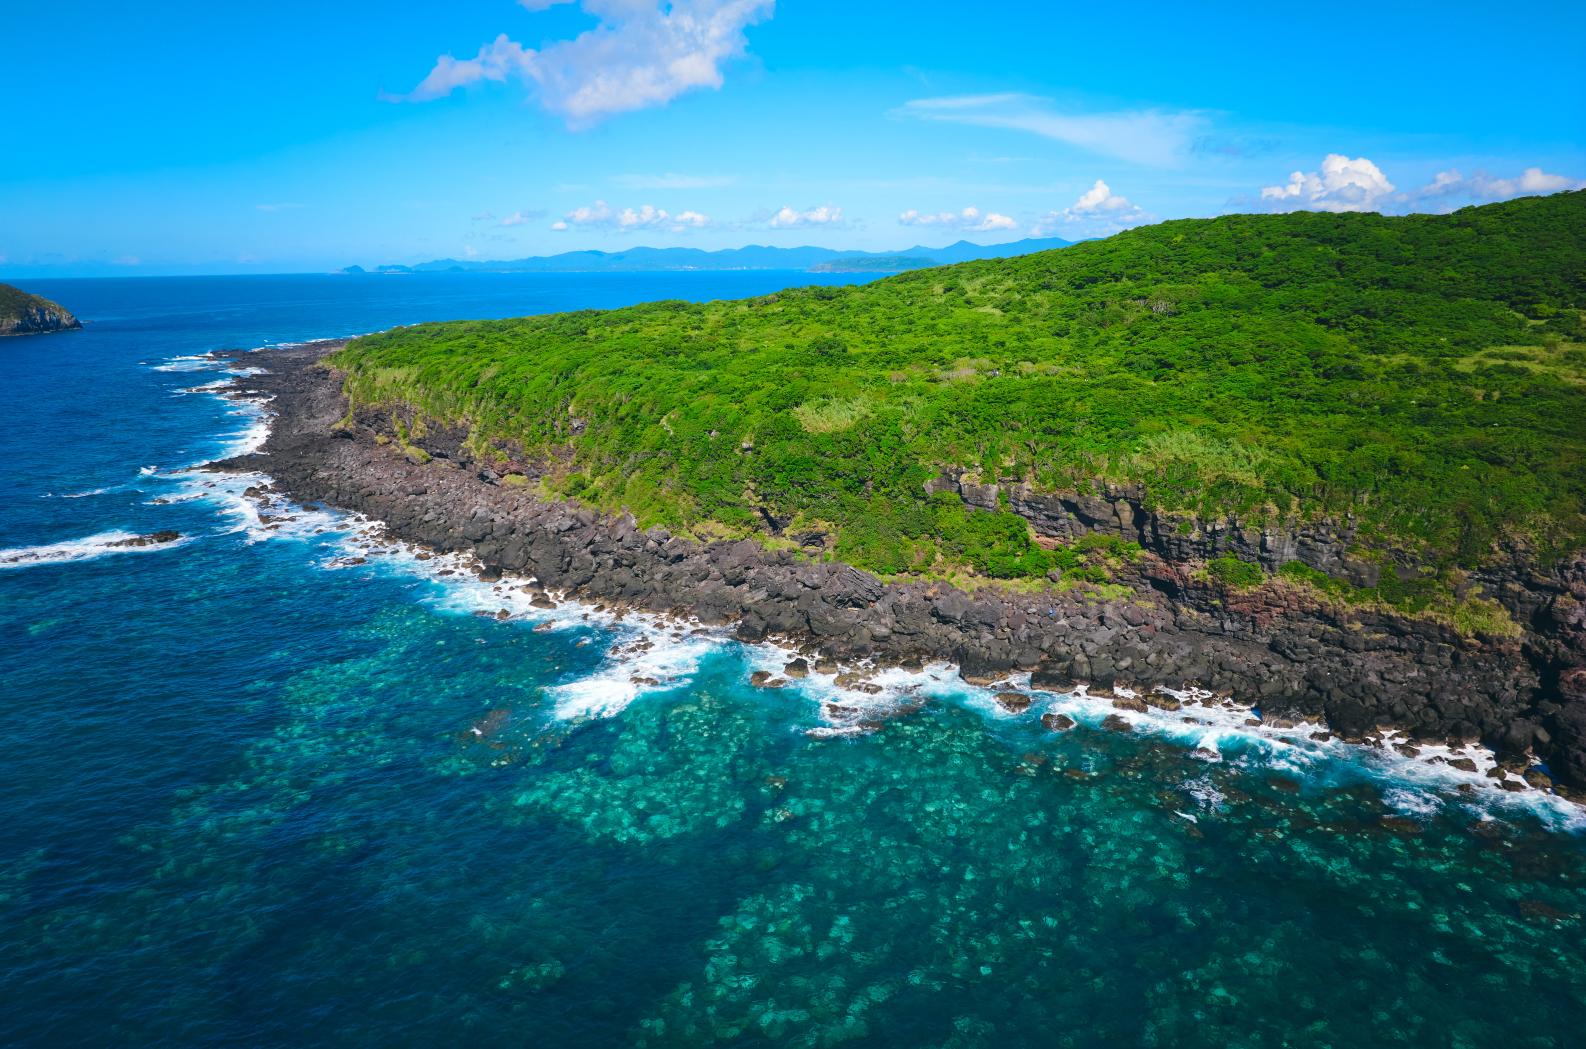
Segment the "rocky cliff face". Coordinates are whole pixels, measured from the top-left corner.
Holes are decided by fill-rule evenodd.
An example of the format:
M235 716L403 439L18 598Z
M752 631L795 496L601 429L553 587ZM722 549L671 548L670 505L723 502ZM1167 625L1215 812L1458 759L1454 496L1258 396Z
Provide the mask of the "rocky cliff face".
M9 285L0 284L0 336L35 334L79 329L83 326L70 312L54 302L22 291Z
M1530 612L1524 639L1468 638L1441 624L1319 603L1313 594L1275 581L1248 593L1227 591L1194 570L1198 559L1229 551L1265 561L1297 557L1328 568L1347 543L1330 529L1279 535L1230 526L1187 530L1157 520L1124 492L1101 498L1009 493L1012 504L1044 534L1062 538L1102 528L1140 539L1148 553L1119 576L1132 589L1128 597L1105 599L1081 590L1024 594L992 589L966 591L939 584L886 584L849 566L807 560L748 541L701 544L563 503L543 503L525 490L502 485L492 469L469 460L456 434L435 433L423 443L431 461L420 463L384 442L370 420L337 428L346 411L337 378L315 365L313 351L276 352L268 374L247 381L274 398L277 420L263 454L232 461L234 468L267 471L294 497L355 509L385 522L396 536L441 550L472 550L492 570L531 573L545 585L655 611L681 611L714 623L736 622L740 638L788 637L838 657L866 656L906 665L926 658L956 660L967 679L989 681L1014 670L1032 671L1039 687L1193 684L1257 700L1265 716L1325 719L1335 732L1354 739L1391 725L1424 740L1481 740L1515 761L1530 751L1550 762L1564 789L1586 787L1586 561L1574 560L1554 575L1511 580ZM961 489L969 501L997 505L998 494Z

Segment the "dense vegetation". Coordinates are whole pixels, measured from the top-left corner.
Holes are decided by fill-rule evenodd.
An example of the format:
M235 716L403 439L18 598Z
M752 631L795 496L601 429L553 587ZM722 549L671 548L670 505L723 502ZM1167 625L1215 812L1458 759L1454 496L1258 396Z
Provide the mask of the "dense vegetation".
M1151 506L1185 514L1278 518L1353 513L1367 543L1399 550L1444 572L1482 562L1504 537L1528 540L1545 556L1586 543L1586 193L1569 193L1421 217L1301 213L1169 222L1037 255L920 270L857 288L799 288L757 299L696 305L676 302L503 321L423 325L359 339L339 356L355 403L410 406L426 418L468 424L475 446L549 459L551 491L701 534L764 531L762 510L793 527L822 525L836 535L838 556L883 573L968 571L1004 579L1093 570L1096 551L1043 550L1013 513L969 510L950 494L927 496L923 483L948 468L1060 490L1084 490L1103 480L1140 484ZM1228 582L1243 586L1249 570L1221 565Z

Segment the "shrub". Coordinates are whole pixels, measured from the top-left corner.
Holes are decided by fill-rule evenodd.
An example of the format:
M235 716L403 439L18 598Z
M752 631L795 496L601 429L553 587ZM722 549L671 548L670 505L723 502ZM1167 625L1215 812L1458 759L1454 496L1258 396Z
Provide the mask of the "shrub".
M1265 574L1261 566L1227 555L1210 560L1207 567L1209 573L1213 578L1227 586L1237 589L1246 589L1260 585L1265 580Z

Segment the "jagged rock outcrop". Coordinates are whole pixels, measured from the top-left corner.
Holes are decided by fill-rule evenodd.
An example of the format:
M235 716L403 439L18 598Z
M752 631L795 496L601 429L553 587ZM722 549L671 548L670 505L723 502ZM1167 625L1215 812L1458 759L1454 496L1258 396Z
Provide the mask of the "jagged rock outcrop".
M0 284L0 336L36 334L79 329L83 326L70 312L56 303L5 284Z

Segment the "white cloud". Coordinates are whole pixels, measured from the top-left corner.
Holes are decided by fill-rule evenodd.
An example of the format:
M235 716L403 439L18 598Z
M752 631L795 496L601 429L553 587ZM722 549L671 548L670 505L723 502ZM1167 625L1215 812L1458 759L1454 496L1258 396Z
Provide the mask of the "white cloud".
M1481 171L1467 179L1455 169L1438 173L1432 182L1408 194L1408 198L1413 201L1433 200L1458 201L1498 201L1526 195L1543 194L1586 188L1586 181L1544 172L1539 167L1530 167L1514 178L1493 178Z
M671 172L657 175L632 174L616 176L611 181L626 188L646 190L666 190L720 188L730 185L736 180L730 176L685 175Z
M486 210L472 216L471 220L475 222L495 221L495 215L490 210Z
M977 207L969 206L958 212L945 211L937 213L922 213L914 209L906 210L899 215L898 220L901 225L955 229L970 232L987 232L1013 230L1017 228L1017 223L1008 216L994 212L982 213Z
M1278 210L1316 210L1332 212L1359 212L1380 210L1380 205L1391 202L1395 187L1372 161L1363 157L1351 159L1341 154L1330 154L1324 158L1319 172L1293 172L1285 185L1263 187L1260 198Z
M1104 180L1099 179L1069 207L1046 213L1032 227L1032 232L1039 237L1061 233L1073 236L1094 236L1108 234L1156 220L1154 216L1148 213L1123 196L1115 194Z
M917 99L908 102L896 113L919 119L1025 131L1100 154L1147 165L1170 166L1180 161L1206 122L1198 113L1150 110L1097 113L1064 112L1054 108L1050 99L1010 93Z
M634 207L614 208L600 199L592 205L576 208L566 213L562 219L553 223L551 229L561 231L577 228L602 229L619 231L664 230L675 232L704 228L711 224L709 217L695 210L687 210L674 214L649 204Z
M1263 187L1260 200L1276 210L1368 211L1401 212L1431 209L1446 211L1465 204L1505 200L1520 196L1586 188L1586 182L1532 167L1511 178L1494 178L1481 171L1468 178L1455 169L1438 172L1430 182L1413 190L1400 192L1374 162L1363 157L1352 159L1340 154L1329 154L1318 172L1293 172L1285 185Z
M304 206L299 203L267 203L269 204L255 204L256 210L267 213L274 213L282 211L302 208Z
M788 206L781 207L769 218L768 225L772 228L780 229L810 227L814 226L831 227L843 225L842 207L823 205L800 211Z
M484 81L499 82L514 79L535 85L541 106L565 117L572 126L590 125L612 114L663 105L689 90L723 86L723 64L744 54L747 44L745 28L773 16L773 0L576 0L599 24L572 39L554 42L540 50L525 48L503 33L468 60L442 55L428 75L404 99L422 101L443 97L459 88ZM531 12L573 0L519 0Z
M532 213L526 214L522 211L515 211L514 213L501 219L497 224L499 227L514 227L526 224L534 218L538 217L537 213Z

